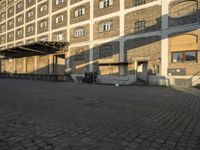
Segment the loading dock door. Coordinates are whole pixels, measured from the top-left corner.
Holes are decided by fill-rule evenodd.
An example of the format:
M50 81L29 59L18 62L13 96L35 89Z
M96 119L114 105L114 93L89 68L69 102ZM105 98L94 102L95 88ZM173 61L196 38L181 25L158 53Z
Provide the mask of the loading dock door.
M54 74L64 74L65 72L65 55L63 54L59 55L55 55L54 58L55 65L54 66Z

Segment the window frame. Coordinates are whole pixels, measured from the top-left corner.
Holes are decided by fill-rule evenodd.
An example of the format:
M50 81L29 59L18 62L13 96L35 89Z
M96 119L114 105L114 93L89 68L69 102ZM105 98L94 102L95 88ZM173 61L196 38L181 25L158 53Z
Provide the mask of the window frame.
M41 4L40 11L41 13L46 11L48 8L47 4L43 4L42 6Z
M99 9L107 8L113 5L113 0L101 0L99 3Z
M105 58L112 58L114 54L114 49L113 45L104 45L100 47L99 50L99 57L100 59ZM110 51L107 50L110 48Z
M133 0L134 6L140 6L146 4L146 0Z
M56 24L60 23L64 21L64 15L62 14L60 14L56 16Z
M58 32L60 33L56 33L55 36L56 41L60 41L64 40L64 33L62 32Z
M82 37L86 34L85 33L84 27L78 27L80 28L76 28L74 31L74 36L75 38Z
M61 4L64 3L64 0L56 0L56 6Z
M134 25L135 31L136 32L141 32L146 30L146 21L144 20L139 20L135 22L135 27Z
M48 21L44 20L45 21L41 21L40 24L40 28L43 29L41 28L46 28L48 25ZM45 25L44 26L44 24L45 24Z
M74 14L75 18L78 17L84 16L85 14L85 7L78 7L80 8L76 8Z
M198 51L197 50L194 50L190 51L175 51L171 53L171 62L174 63L198 63ZM195 60L190 61L186 61L186 53L188 53L189 52L194 52L195 54ZM176 54L177 53L181 53L182 57L182 58L184 60L180 61L175 62L174 59L174 54Z
M113 28L113 21L104 21L106 22L102 22L99 26L99 32L102 32L100 33L104 32L108 32L112 30Z
M34 16L34 12L35 11L31 10L27 13L28 18L32 18L30 17ZM30 14L31 14L31 15L30 16Z
M85 61L86 59L86 57L85 53L86 55L85 51L80 49L81 50L75 50L74 53L74 61Z
M34 31L34 26L32 25L30 26L28 26L27 29L28 33L30 33ZM31 29L31 30L30 31L30 29Z

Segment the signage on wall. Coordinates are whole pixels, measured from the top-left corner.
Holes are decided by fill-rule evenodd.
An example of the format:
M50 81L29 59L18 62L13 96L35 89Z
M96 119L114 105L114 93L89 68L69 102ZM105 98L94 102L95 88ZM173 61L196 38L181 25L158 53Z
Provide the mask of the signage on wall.
M185 76L186 74L186 68L169 68L168 71L168 75L171 76Z

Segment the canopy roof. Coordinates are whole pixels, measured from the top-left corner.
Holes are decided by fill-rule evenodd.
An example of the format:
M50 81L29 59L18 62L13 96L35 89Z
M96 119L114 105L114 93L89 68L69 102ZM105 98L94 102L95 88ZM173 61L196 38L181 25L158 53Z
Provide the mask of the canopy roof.
M9 58L16 58L32 56L39 55L46 55L54 53L62 49L67 48L67 46L70 44L67 42L58 42L42 41L39 41L32 43L18 46L1 50L0 49L0 53L1 57L6 59Z

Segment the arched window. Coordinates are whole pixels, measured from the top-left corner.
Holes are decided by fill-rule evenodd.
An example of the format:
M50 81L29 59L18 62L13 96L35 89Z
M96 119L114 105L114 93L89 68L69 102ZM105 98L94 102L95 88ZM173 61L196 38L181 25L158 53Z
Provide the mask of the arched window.
M185 0L183 1L176 1L171 3L170 6L170 12L169 16L170 16L169 22L169 26L176 26L181 25L194 23L198 21L199 20L198 7L198 1L194 0Z
M79 37L84 36L84 28L82 27L78 27L80 28L75 29L74 33L74 37Z
M113 55L113 46L111 45L103 45L105 46L101 46L99 50L99 58L112 57Z
M137 32L144 31L146 27L146 21L144 20L140 20L142 21L137 21L135 24L135 31Z

